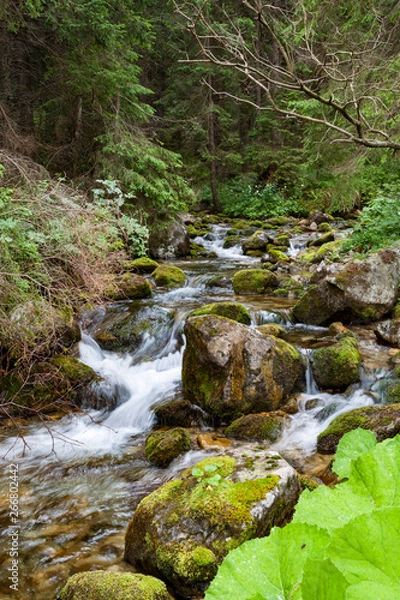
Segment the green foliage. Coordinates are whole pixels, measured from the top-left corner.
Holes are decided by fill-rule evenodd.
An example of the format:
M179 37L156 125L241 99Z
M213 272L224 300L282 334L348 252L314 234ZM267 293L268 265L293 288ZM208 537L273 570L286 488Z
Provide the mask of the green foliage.
M339 443L335 464L338 474L348 478L333 489L322 486L311 492L307 490L301 496L292 522L282 529L274 528L267 538L251 540L230 553L223 562L206 595L206 600L224 600L229 597L238 600L284 600L314 600L319 597L328 600L353 600L400 597L400 563L398 559L398 550L400 546L400 522L398 517L400 504L400 436L377 444L370 432L357 430L345 435Z
M345 250L353 249L359 252L366 252L370 250L375 250L389 245L400 238L400 190L398 186L394 187L390 187L386 186L382 194L369 201L363 209L359 218L359 222L355 227L350 240L345 246Z
M180 156L165 149L160 145L149 140L139 131L130 131L122 129L117 132L99 138L103 145L103 155L100 161L102 174L108 179L110 175L119 180L121 188L125 191L126 205L130 204L137 213L154 218L157 212L163 211L170 215L186 208L187 203L194 200L193 192L179 172L182 166ZM135 205L131 202L135 198Z
M298 207L296 203L286 197L277 184L271 183L259 184L252 179L246 178L237 178L228 182L220 184L218 188L218 193L223 212L229 216L253 219L264 219L277 216L281 216L296 213ZM202 200L210 200L210 195L208 191L202 195Z
M140 224L136 217L125 214L122 212L125 202L131 202L135 197L131 194L126 194L122 192L117 181L111 180L96 180L104 187L100 188L94 188L92 191L94 199L94 206L102 210L110 225L113 224L116 228L120 230L122 239L125 241L127 250L132 252L135 256L142 257L147 255L147 245L149 234L149 229L144 225Z

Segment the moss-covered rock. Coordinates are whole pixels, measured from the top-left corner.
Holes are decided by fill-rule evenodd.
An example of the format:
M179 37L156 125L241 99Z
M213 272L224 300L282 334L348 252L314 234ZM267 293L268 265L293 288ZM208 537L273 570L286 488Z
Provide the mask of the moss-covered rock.
M345 334L337 342L330 346L319 348L312 353L311 358L312 371L316 382L320 388L325 389L344 390L347 386L360 381L360 375L361 357L358 348L357 340L354 336Z
M303 358L298 350L283 340L272 336L267 336L254 329L225 318L211 315L188 318L185 325L186 346L183 357L182 380L185 392L190 400L218 419L230 421L244 414L276 410L291 392L303 385L305 368Z
M250 325L251 321L251 317L247 308L242 304L235 302L218 302L203 306L191 312L189 316L197 316L211 314L225 317L246 325Z
M307 246L312 247L319 247L324 245L328 243L334 242L335 240L334 232L332 231L328 231L322 235L319 235L316 237L311 238L307 243Z
M264 335L268 336L272 336L280 338L284 338L287 333L286 329L283 326L276 323L266 323L255 328L259 331Z
M329 454L336 452L337 445L343 435L348 432L358 428L370 430L374 433L377 438L378 442L388 438L391 438L400 433L400 404L393 404L389 405L378 405L370 406L354 409L335 418L329 425L318 437L317 448L320 453Z
M154 577L136 573L120 573L101 571L92 571L88 572L77 573L69 578L66 585L61 591L59 595L59 600L173 600L167 589L165 583Z
M297 473L277 455L268 451L258 444L246 444L237 449L227 448L224 455L207 458L188 470L178 479L163 485L140 502L128 526L125 543L125 559L133 565L167 581L177 593L189 597L201 595L215 576L218 566L229 551L247 540L268 534L272 526L284 524L291 515L299 493Z
M275 412L273 413L262 413L243 416L233 421L225 431L225 435L236 439L253 441L262 440L276 441L281 434L284 417Z
M147 436L145 444L145 453L149 461L159 467L164 468L168 466L176 457L190 449L191 442L190 437L187 431L181 427L177 427L166 431L154 431Z
M127 272L120 276L115 276L110 282L105 289L105 297L112 300L137 299L142 299L151 296L152 292L152 287L149 281L143 277L129 272Z
M152 273L159 265L159 263L148 257L143 257L133 260L130 264L130 269L131 269L141 274L146 273Z
M178 267L169 265L161 265L156 268L152 275L154 279L157 286L160 286L172 288L177 288L181 287L185 284L186 280L186 276L182 269Z
M274 247L269 246L268 249L267 255L269 260L272 264L283 263L287 263L291 262L291 258L281 250L273 248Z
M271 293L278 285L278 277L266 269L244 269L235 273L232 280L233 289L236 294L264 294Z
M251 252L257 251L261 253L265 252L268 242L269 244L272 240L266 232L261 230L256 232L248 238L242 242L242 249L244 254L248 254Z

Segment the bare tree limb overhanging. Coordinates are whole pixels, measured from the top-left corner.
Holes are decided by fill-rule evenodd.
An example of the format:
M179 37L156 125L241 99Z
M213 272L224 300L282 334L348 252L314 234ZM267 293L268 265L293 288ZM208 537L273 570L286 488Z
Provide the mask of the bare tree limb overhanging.
M205 0L201 2L176 3L176 9L186 28L196 41L199 52L186 58L185 62L205 62L218 67L231 69L242 74L243 79L252 84L242 95L233 96L238 101L247 103L261 110L272 110L291 119L298 119L323 126L332 132L332 142L353 143L372 148L400 149L400 124L398 118L400 91L400 59L399 28L400 6L398 2L387 2L370 13L368 23L360 33L349 22L349 17L338 16L325 2L275 0L271 3L265 3L261 0L244 0L236 3L237 9L228 8L216 0ZM227 91L213 89L213 93L231 96Z

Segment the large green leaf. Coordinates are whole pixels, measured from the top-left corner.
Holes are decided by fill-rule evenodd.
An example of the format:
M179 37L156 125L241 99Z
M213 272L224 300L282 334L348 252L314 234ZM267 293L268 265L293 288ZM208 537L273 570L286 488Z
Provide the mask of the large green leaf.
M259 598L271 600L301 600L300 587L305 560L310 556L319 556L327 545L329 541L329 537L325 531L318 528L302 524L293 524L282 529L274 528L268 538L251 540L229 553L220 567L217 575L206 594L206 600L225 600L229 598L237 600L255 600Z
M378 509L371 514L357 517L342 528L333 533L327 551L327 555L346 578L351 585L356 585L362 582L371 582L393 587L400 596L400 512L398 508Z
M341 479L349 477L352 463L361 455L375 447L377 442L374 434L369 430L359 428L342 437L338 445L333 465L333 469Z
M333 563L330 559L326 560L319 560L309 559L305 562L303 579L301 586L302 596L302 600L315 600L319 599L328 600L345 600L346 594L349 584L345 577Z
M378 507L400 506L400 436L376 445L370 450L364 452L348 463L350 469L348 481L338 485L333 489L321 486L312 492L304 492L301 497L297 506L293 521L313 524L331 531L341 527L356 516L372 512ZM353 438L356 444L360 439L357 433L355 437L351 434L346 434L349 444ZM347 472L346 465L342 472ZM355 449L354 456L359 452Z

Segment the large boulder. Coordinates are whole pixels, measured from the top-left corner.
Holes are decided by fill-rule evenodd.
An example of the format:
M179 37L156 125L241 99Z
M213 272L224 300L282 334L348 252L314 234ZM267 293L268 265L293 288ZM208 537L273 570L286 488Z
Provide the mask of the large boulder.
M318 348L312 352L311 359L311 364L314 378L318 386L323 389L343 390L350 385L360 381L360 373L361 359L356 338L351 334L339 334L340 339L330 346Z
M188 234L186 226L182 222L176 221L172 221L167 224L163 224L157 227L152 228L149 238L149 250L150 256L154 259L164 259L164 260L188 256L190 252L190 238Z
M283 340L272 336L267 336L252 328L222 317L210 315L187 318L184 330L187 342L183 357L182 379L184 389L190 400L218 419L230 421L244 414L276 410L285 400L290 393L303 383L305 370L303 358L298 350Z
M125 542L125 559L134 566L169 583L178 594L188 597L198 596L202 594L216 574L218 566L229 551L249 539L268 535L272 527L284 525L291 516L299 494L299 484L297 475L293 468L277 455L258 444L244 444L237 448L226 448L224 455L209 457L188 470L178 479L163 485L140 502L128 526Z
M355 409L340 415L334 419L324 431L319 434L317 444L317 450L323 454L331 454L335 452L338 444L343 435L348 432L358 428L370 430L375 434L378 442L391 438L400 433L400 404L393 404L389 405L375 405Z
M173 600L168 592L165 583L153 577L135 573L124 573L99 571L77 573L70 577L59 595L59 600L169 600Z
M364 323L380 319L394 307L397 299L400 280L400 246L394 245L374 253L362 260L354 260L336 272L329 275L317 285L310 288L293 309L293 315L296 321L317 325L321 325L337 320L341 320L345 322L355 321Z

